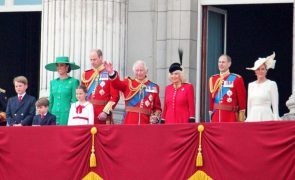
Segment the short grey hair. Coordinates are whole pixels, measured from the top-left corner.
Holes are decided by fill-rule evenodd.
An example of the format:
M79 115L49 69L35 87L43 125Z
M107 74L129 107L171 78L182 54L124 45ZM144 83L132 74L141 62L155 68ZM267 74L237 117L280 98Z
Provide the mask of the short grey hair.
M223 54L221 55L220 55L219 59L220 57L224 57L228 60L227 61L231 63L232 61L231 57L229 55Z
M133 69L132 67L134 74L135 72L135 68L140 64L142 64L145 70L148 71L148 68L146 64L143 60L137 60L133 65Z

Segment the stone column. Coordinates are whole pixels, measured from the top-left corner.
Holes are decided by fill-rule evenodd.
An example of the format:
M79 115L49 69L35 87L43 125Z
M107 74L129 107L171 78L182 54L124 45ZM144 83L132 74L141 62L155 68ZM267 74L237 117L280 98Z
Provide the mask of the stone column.
M40 96L49 96L49 85L51 80L57 77L57 73L55 73L45 70L44 66L48 63L54 62L56 56L69 56L71 61L73 61L81 67L81 70L72 71L70 75L80 80L81 72L92 67L91 66L89 60L89 53L91 49L96 48L102 49L105 59L112 61L116 69L118 69L121 73L125 68L125 56L126 12L126 0L43 0L42 19L41 45L40 82Z
M149 69L148 77L160 86L160 94L162 105L163 105L164 90L166 85L170 84L168 77L168 67L174 62L179 62L178 53L178 48L182 48L184 52L183 61L183 65L189 82L195 85L196 81L197 47L197 4L198 0L129 0L128 13L128 20L127 57L128 64L133 64L137 59L141 59L145 61ZM127 75L132 75L132 66L127 66Z
M187 80L194 85L196 91L197 67L197 18L198 0L188 0L184 1L180 0L172 0L166 1L160 0L157 1L156 42L156 57L157 65L157 80L160 85L161 89L161 99L163 99L165 86L171 83L168 79L168 70L170 65L175 62L179 62L178 49L179 48L183 49L183 61L182 65L186 74Z
M292 95L291 95L286 103L286 106L289 108L290 112L283 115L282 119L287 120L295 120L295 71L295 45L294 47L295 39L295 6L295 2L294 0L293 7L293 40L293 45L292 62Z

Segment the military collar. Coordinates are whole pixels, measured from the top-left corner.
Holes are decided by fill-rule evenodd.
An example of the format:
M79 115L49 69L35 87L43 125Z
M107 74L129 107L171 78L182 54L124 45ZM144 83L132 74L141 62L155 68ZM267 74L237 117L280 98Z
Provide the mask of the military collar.
M101 65L97 68L92 68L96 71L99 72L103 70L105 68L103 64Z
M225 77L230 74L230 71L229 70L223 73L220 72L220 77Z
M143 79L144 80L140 80L136 78L135 79L136 81L142 84L146 83L148 80L147 78Z

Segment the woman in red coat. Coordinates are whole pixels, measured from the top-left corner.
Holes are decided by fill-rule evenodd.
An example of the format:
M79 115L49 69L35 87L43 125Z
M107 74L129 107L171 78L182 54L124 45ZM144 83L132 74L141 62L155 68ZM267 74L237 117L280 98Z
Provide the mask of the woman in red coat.
M181 64L179 63L174 63L170 66L169 70L170 74L169 73L169 78L172 83L165 88L164 106L164 110L162 116L162 120L164 120L166 124L178 123L182 123L195 122L195 106L194 99L195 101L194 90L193 85L189 83L186 83L182 69Z

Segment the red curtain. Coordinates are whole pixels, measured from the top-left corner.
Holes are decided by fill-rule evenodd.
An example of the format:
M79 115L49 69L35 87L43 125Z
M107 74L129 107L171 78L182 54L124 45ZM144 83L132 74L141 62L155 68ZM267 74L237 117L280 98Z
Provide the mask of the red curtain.
M295 180L295 122L291 121L281 122L235 123L204 123L205 129L202 135L202 151L204 163L203 167L197 168L195 164L198 145L199 134L197 130L198 124L154 125L97 125L98 132L95 137L95 144L97 167L89 168L89 162L91 150L91 137L90 130L92 126L78 126L16 127L0 127L0 180L26 179L30 180L35 179L50 180L55 179L68 180L83 179L90 171L94 171L106 180L146 180L169 180L174 179L178 180L187 179L194 174L197 170L201 170L215 180L229 180L233 179L246 180L252 179L259 180L274 179Z

